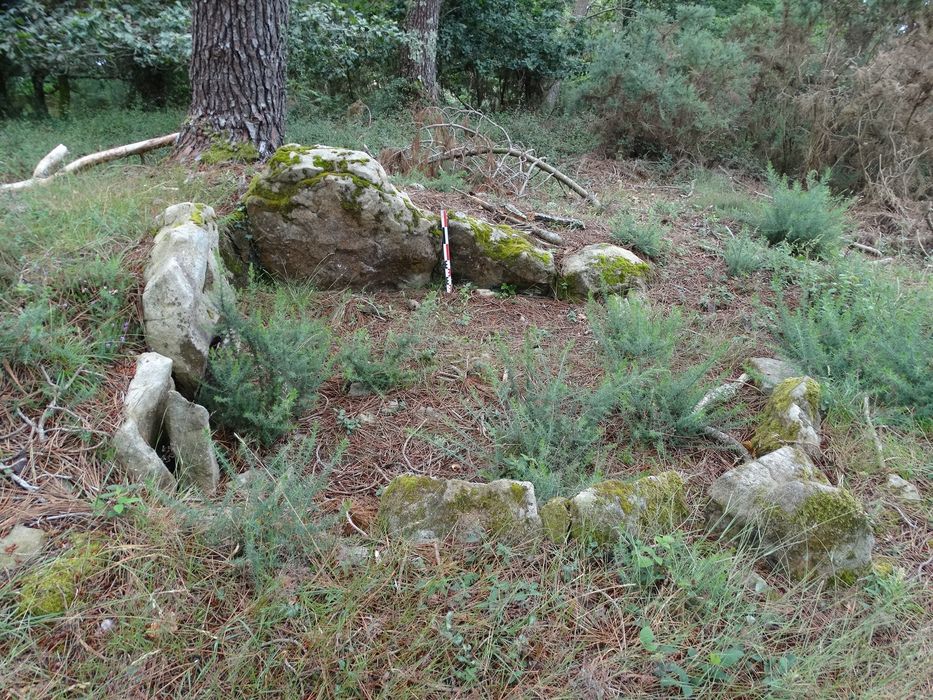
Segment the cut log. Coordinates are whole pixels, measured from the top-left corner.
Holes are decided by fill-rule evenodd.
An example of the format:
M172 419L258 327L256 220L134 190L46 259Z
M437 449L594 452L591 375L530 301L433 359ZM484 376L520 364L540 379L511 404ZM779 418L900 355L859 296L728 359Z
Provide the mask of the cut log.
M19 191L38 185L46 184L58 177L65 174L78 172L99 164L173 145L178 137L178 132L171 134L102 151L82 157L44 177L38 177L34 174L30 179L14 183L0 184L0 191ZM40 171L40 166L51 158L54 163L55 159L51 157L60 149L65 149L57 159L59 165L68 149L60 145L39 162L36 168L36 172Z

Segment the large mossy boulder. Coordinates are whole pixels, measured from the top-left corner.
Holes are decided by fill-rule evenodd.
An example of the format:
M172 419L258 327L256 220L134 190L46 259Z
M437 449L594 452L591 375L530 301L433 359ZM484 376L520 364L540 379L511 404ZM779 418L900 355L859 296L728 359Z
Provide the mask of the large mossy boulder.
M830 485L824 475L817 470L802 448L787 446L727 472L718 478L711 487L708 517L712 528L737 537L744 533L760 540L770 560L796 578L812 575L850 580L869 568L874 540L870 522L861 505L849 491Z
M202 204L182 203L167 208L158 218L159 229L144 274L145 286L142 301L146 342L152 350L171 359L177 387L186 396L193 397L205 372L209 350L215 339L222 303L233 301L233 293L220 260L218 235L213 208Z
M561 264L558 286L559 291L566 296L586 298L590 295L620 294L634 288L643 286L650 269L649 265L632 252L619 246L605 243L599 243L586 246L578 251L565 256Z
M820 429L820 413L821 387L817 381L809 377L793 377L780 382L774 389L759 419L759 425L751 439L752 451L757 455L767 454L787 445L794 445L802 448L813 457L819 456L821 442Z
M545 292L550 290L555 276L554 254L535 246L528 234L503 224L493 225L458 212L449 217L449 234L452 260L452 270L455 280L470 283L482 288L492 288L504 285L510 285L521 291Z
M541 528L533 486L530 482L499 480L488 483L475 483L454 479L448 480L413 474L405 474L397 477L386 487L380 502L379 519L388 532L419 541L452 537L459 541L472 541L493 538L521 541L539 535Z
M434 217L427 216L391 183L381 164L366 153L322 146L307 147L289 143L279 149L263 171L256 175L245 196L253 256L265 270L280 278L313 280L319 287L417 287L427 285L437 262L440 245Z
M688 514L684 498L684 481L679 473L671 471L659 474L648 476L629 482L610 480L599 483L581 492L569 501L570 523L570 534L574 539L602 546L610 546L616 543L624 533L637 537L672 531L682 524Z

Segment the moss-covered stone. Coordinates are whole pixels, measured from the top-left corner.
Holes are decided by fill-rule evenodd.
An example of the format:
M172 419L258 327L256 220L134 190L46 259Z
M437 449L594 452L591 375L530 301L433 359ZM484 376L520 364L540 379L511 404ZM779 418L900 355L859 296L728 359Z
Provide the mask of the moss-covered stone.
M634 279L646 277L650 269L647 263L635 263L625 258L600 255L597 259L596 268L601 280L606 287L611 289L631 284Z
M546 502L539 510L544 535L550 540L558 544L566 543L570 533L571 519L569 503L569 498L555 497Z
M461 539L485 537L524 537L539 529L540 525L532 487L529 483L501 480L485 484L453 480L444 480L418 475L403 475L398 477L386 488L380 503L379 519L387 530L418 539L443 538L452 534Z
M731 538L744 530L762 541L771 561L796 578L814 576L842 578L862 575L869 567L874 539L870 522L860 503L849 491L832 486L816 468L803 450L792 446L785 447L727 472L711 486L710 522L718 529L725 530Z
M684 480L677 472L669 471L657 475L649 476L630 482L611 480L594 485L571 499L569 506L571 518L570 536L579 540L592 542L600 546L609 545L617 542L621 529L639 537L649 533L668 532L676 528L685 519L687 512L684 496Z
M80 582L102 569L106 562L103 544L99 539L88 535L81 534L71 536L72 546L51 562L34 568L19 580L18 609L21 614L35 616L61 614L74 602Z
M650 272L650 266L630 251L615 245L602 243L587 246L574 253L565 256L561 264L561 273L556 286L561 297L575 298L606 294L620 294L634 287L643 285Z
M751 440L752 450L757 455L767 454L789 444L799 445L812 454L819 451L820 439L818 431L820 414L821 388L817 381L809 377L795 377L783 381L776 386L762 413L758 427Z

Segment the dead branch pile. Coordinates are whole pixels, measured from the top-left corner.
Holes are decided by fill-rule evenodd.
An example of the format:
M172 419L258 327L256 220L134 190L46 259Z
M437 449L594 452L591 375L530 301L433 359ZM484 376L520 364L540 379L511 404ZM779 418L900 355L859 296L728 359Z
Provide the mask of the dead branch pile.
M378 158L390 172L408 173L416 169L432 177L436 177L444 164L452 163L469 174L471 179L498 193L519 197L551 180L598 206L596 197L533 150L513 141L507 130L483 113L473 109L444 109L432 108L415 114L416 134L411 144L401 149L383 149Z

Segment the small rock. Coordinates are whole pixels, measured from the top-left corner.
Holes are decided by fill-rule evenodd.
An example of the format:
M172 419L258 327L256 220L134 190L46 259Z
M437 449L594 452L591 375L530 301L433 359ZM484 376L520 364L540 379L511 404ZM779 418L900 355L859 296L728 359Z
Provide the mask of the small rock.
M763 597L768 591L770 587L766 580L756 573L752 571L745 576L743 582L744 587L755 594Z
M108 634L114 629L116 625L115 621L111 618L106 618L101 621L99 628L101 634L104 635Z
M377 418L374 414L367 412L363 412L358 415L357 418L361 424L367 425L371 425L377 423Z
M417 311L421 306L420 302L414 299L407 299L405 303L408 310L413 311Z
M585 298L590 295L619 294L636 287L642 286L649 271L649 265L632 252L619 246L603 243L587 246L572 254L565 256L561 264L559 287L570 296Z
M373 557L370 551L367 547L360 545L352 546L341 544L337 546L336 559L339 566L346 568L354 568L363 566L369 562Z
M406 406L405 402L394 399L389 401L381 407L380 412L385 415L394 415L402 411Z
M885 486L885 490L895 498L905 503L916 503L922 501L919 491L915 485L896 474L889 474Z
M493 290L484 288L478 288L473 290L474 295L479 297L486 298L495 298L496 294Z
M40 553L47 539L47 535L43 530L20 525L16 525L9 534L0 539L0 571L9 570L35 556Z
M262 473L255 469L250 469L242 473L236 475L233 479L233 487L239 489L247 489L253 482L262 477Z
M799 372L790 364L784 361L772 358L762 357L754 357L749 360L749 370L754 381L765 394L771 394L778 384L791 378L800 376Z
M820 415L821 387L817 381L809 377L795 377L783 381L774 390L763 411L758 428L752 438L752 451L757 455L764 455L779 449L785 445L796 445L805 449L811 457L817 457L820 452Z
M861 505L850 492L830 485L824 476L815 467L803 449L787 446L725 473L711 486L708 517L712 528L733 535L746 530L760 539L772 563L786 568L791 575L800 578L809 575L838 577L847 580L859 575L870 566L874 538L869 520Z
M528 482L499 480L488 483L473 483L455 479L448 480L413 474L404 474L395 478L386 488L380 501L379 518L390 533L397 533L416 541L425 541L452 536L459 541L472 541L492 536L520 540L541 533L541 521L538 514L533 485Z
M374 393L361 382L353 382L349 385L348 392L348 396L352 398L360 398L370 396Z
M688 514L684 498L684 483L681 475L673 470L656 475L643 477L632 482L625 482L613 480L605 481L588 488L570 500L569 507L571 520L570 531L574 539L593 542L598 545L610 545L615 543L623 530L633 535L641 537L650 532L670 532L681 524Z

